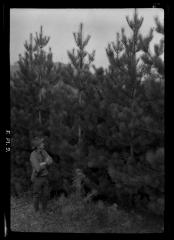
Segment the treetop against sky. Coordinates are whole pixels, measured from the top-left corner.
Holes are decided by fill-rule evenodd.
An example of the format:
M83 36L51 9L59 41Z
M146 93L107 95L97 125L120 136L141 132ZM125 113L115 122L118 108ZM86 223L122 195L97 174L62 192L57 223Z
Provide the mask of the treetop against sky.
M43 25L43 31L46 36L50 36L50 40L46 49L47 51L50 46L53 53L53 61L67 63L69 62L67 51L75 47L75 44L73 36L73 32L77 32L81 21L84 25L84 36L91 35L91 38L87 47L88 51L96 50L94 64L98 67L102 66L107 67L109 63L106 54L106 49L108 42L115 41L117 32L121 32L121 28L125 28L126 35L130 36L131 31L126 21L127 14L131 18L133 15L134 9L10 9L10 61L13 65L18 59L18 55L24 53L24 44L25 40L29 40L30 33L36 34L35 33L40 31L40 26ZM160 21L164 22L164 13L163 9L155 8L149 8L147 9L138 9L138 15L144 17L144 20L140 31L144 36L148 33L151 27L155 27L154 17L159 16ZM161 39L161 34L155 33L151 46Z

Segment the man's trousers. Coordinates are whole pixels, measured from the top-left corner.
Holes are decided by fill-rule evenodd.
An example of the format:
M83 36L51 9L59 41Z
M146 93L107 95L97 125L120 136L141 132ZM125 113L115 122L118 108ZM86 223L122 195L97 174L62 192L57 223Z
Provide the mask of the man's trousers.
M49 185L47 176L41 176L39 177L35 177L34 181L33 182L33 202L35 211L38 211L39 209L39 204L40 202L42 206L42 210L45 211L47 207L47 203L49 198Z

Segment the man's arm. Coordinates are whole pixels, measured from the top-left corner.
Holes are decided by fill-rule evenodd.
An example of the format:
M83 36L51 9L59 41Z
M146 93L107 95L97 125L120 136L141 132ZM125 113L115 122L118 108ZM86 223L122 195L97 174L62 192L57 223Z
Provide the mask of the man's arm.
M30 160L33 168L38 172L39 172L45 168L45 166L44 165L40 165L40 163L37 158L35 154L33 152L30 157Z
M45 155L45 159L47 160L45 160L48 165L51 165L53 162L53 160L51 156L45 151L44 150Z

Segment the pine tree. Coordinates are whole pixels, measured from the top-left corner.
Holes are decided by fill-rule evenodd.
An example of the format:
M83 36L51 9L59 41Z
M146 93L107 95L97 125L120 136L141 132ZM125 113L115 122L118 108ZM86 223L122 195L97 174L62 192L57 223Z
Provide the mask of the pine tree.
M118 94L121 98L118 97L121 101L117 103L123 108L121 108L122 114L120 112L120 122L119 126L120 132L124 136L122 141L125 141L125 145L129 144L130 148L130 154L132 161L134 158L134 154L135 150L134 147L134 143L136 136L136 112L139 111L137 114L141 115L142 111L138 106L139 99L141 90L141 80L143 75L143 71L142 66L138 64L140 59L137 54L140 50L140 36L139 32L143 21L143 17L139 18L136 9L132 20L131 21L127 15L126 19L128 24L132 31L132 36L128 39L123 28L122 31L121 41L120 39L120 35L121 34L117 33L116 43L113 42L109 44L106 50L107 54L110 64L110 71L109 73L113 83L117 90L116 90Z
M95 51L93 51L90 55L85 49L91 37L92 36L88 35L86 36L88 37L84 38L83 33L83 25L84 24L80 23L79 31L77 33L73 33L74 39L76 43L77 47L76 52L74 48L73 49L70 53L70 51L68 51L68 55L70 59L72 65L75 71L76 75L76 81L75 83L76 87L79 91L79 95L78 99L79 103L79 106L82 106L83 98L82 100L83 96L85 84L87 81L86 77L87 78L86 74L87 72L88 74L91 63L94 61ZM81 134L82 130L80 124L81 120L79 118L79 126L78 130L79 144L81 143L82 133Z
M43 31L41 26L39 35L38 32L33 40L33 34L30 34L30 41L28 42L26 41L24 45L25 49L25 53L24 56L19 55L19 59L18 63L19 65L18 78L17 82L22 81L25 88L25 95L26 99L30 105L28 110L31 115L31 124L37 123L39 128L45 128L48 120L49 111L49 107L48 96L50 94L52 86L56 81L56 77L54 65L52 58L52 53L50 47L48 54L44 49L48 43L50 38L43 35Z
M110 64L107 77L108 79L108 96L110 92L109 102L111 111L111 116L115 122L113 127L113 131L108 146L112 145L113 139L116 145L121 146L122 151L113 153L108 169L109 174L115 183L117 189L120 189L119 199L123 202L122 193L132 197L133 203L136 198L141 206L140 198L141 194L147 195L149 199L146 204L146 209L152 208L157 212L158 206L162 208L164 190L163 153L164 152L163 145L164 137L163 120L164 106L163 102L164 94L164 84L161 84L164 80L163 69L164 71L164 65L160 56L163 52L163 39L160 43L159 46L155 45L154 55L149 52L150 44L153 37L153 29L150 29L149 34L144 37L140 34L140 28L143 22L143 18L138 18L137 11L135 11L133 19L126 18L128 24L132 30L133 34L131 38L127 38L122 28L121 40L119 34L117 34L116 44L112 43L108 45L107 53ZM158 23L156 30L163 33L163 25ZM134 159L134 162L128 161L130 156L127 156L127 146L129 146L131 159ZM137 56L139 51L143 51L143 55ZM113 152L117 148L112 148ZM158 81L162 79L163 81Z

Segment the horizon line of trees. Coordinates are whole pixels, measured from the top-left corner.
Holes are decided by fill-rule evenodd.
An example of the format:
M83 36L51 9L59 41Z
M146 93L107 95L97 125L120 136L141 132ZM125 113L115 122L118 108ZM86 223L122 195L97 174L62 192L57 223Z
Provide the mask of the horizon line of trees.
M11 132L12 136L11 165L11 184L12 194L18 194L29 189L31 184L30 180L31 168L29 161L29 156L31 151L30 142L35 135L42 135L46 136L47 149L53 157L55 162L50 170L50 184L53 191L63 191L69 194L73 191L73 178L75 169L80 168L89 180L84 183L84 195L95 189L98 196L109 201L115 201L126 207L140 207L158 214L163 214L164 210L164 60L160 57L164 52L164 26L155 18L156 27L155 31L162 34L162 38L159 44L154 44L154 54L150 50L150 44L153 38L153 29L150 29L148 35L144 37L140 32L144 18L138 16L136 8L132 19L126 17L127 23L133 34L128 38L123 28L120 33L116 33L116 40L109 43L106 49L106 54L109 61L108 68L96 68L93 63L95 58L95 50L90 53L85 49L91 37L90 35L84 36L83 23L80 24L78 32L72 33L77 47L67 52L70 62L57 68L53 62L51 47L47 53L44 49L49 43L50 37L44 36L42 25L39 33L36 33L35 38L31 33L29 41L24 43L25 55L19 55L19 69L15 75L11 75L10 83L11 93ZM92 66L95 72L89 71ZM141 56L137 55L141 51Z

